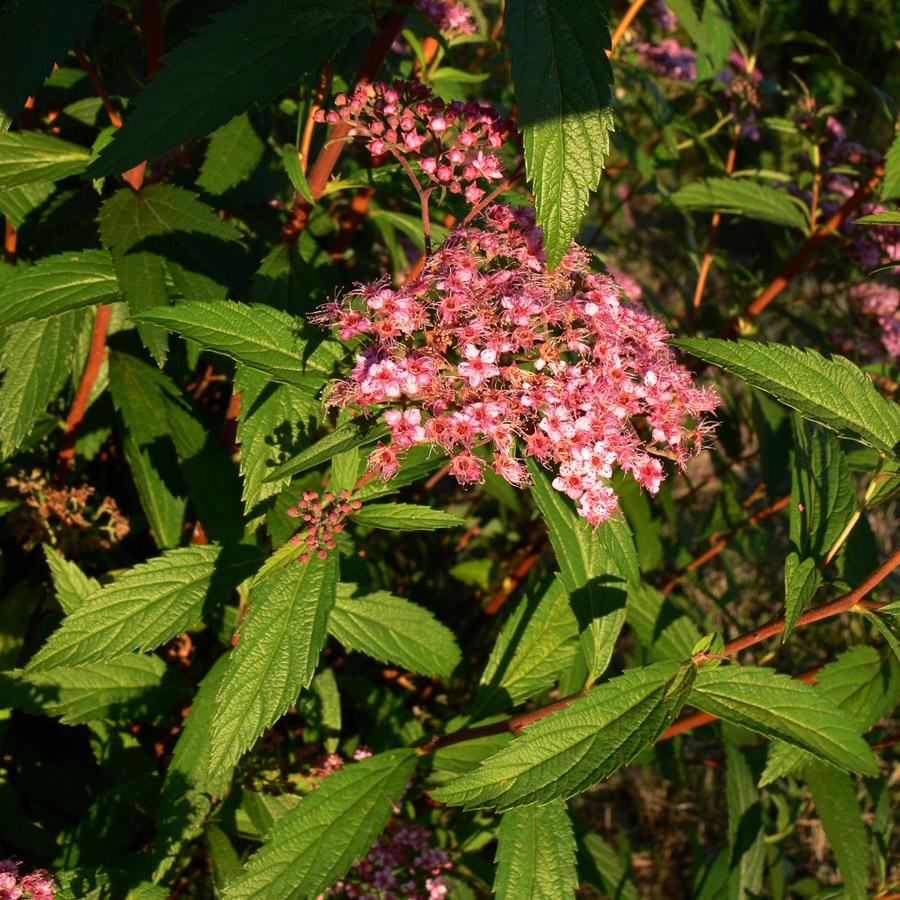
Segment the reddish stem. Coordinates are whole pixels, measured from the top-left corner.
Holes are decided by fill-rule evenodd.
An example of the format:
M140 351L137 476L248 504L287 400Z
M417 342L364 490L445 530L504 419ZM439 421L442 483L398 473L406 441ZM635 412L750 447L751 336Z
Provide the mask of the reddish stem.
M634 0L617 26L611 37L611 50L607 51L609 56L613 56L612 55L625 32L646 1L647 0Z
M143 0L142 9L144 24L144 38L147 54L147 64L149 80L162 68L161 58L164 52L163 29L158 5L156 0Z
M100 371L105 354L105 343L111 310L110 305L98 305L93 327L89 354L77 388L73 402L67 418L56 473L56 481L61 484L65 482L73 461L79 429L85 414L90 395Z

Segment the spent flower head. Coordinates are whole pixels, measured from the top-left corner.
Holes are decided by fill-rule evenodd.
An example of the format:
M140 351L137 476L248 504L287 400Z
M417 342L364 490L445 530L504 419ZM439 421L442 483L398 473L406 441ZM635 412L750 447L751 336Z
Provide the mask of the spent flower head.
M369 458L369 469L386 480L395 474L409 448L418 444L439 448L451 456L450 471L460 483L482 482L487 467L517 487L527 483L526 459L530 457L553 471L553 487L578 502L578 512L595 527L611 515L618 503L610 482L616 465L654 495L666 476L659 456L671 457L681 467L702 445L717 398L709 390L697 388L666 342L669 335L663 324L639 306L627 302L613 277L590 272L588 255L574 243L557 270L549 272L533 210L495 205L486 210L484 227L458 228L429 259L420 276L395 290L383 281L360 286L343 299L331 303L314 319L337 327L342 338L360 341L353 371L332 386L329 404L368 411L383 410L392 440L378 445Z

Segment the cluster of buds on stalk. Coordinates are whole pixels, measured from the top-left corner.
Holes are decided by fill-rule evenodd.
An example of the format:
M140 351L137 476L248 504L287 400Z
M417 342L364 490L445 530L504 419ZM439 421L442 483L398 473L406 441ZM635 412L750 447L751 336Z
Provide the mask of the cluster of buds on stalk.
M318 492L304 491L296 506L289 507L286 514L293 518L302 518L307 524L305 540L307 550L298 557L301 563L308 562L311 554L316 553L320 559L326 558L328 551L336 548L335 535L344 529L343 519L348 513L361 507L360 500L351 500L351 491L344 489L336 496L331 492L326 492L320 501ZM304 538L301 534L294 534L289 541L298 546Z
M353 372L333 385L328 401L332 406L382 409L392 440L378 445L369 458L369 470L387 480L397 472L408 449L418 444L439 448L451 456L450 471L460 483L483 482L486 465L516 487L529 481L524 458L531 457L554 472L553 487L579 503L578 512L595 527L611 515L618 503L610 482L615 464L655 495L665 476L659 456L669 457L682 467L699 449L710 426L705 416L718 404L712 392L694 387L690 372L675 359L664 325L637 305L629 304L613 277L590 272L588 255L574 243L556 271L549 271L533 209L493 205L486 211L487 227L457 228L427 262L420 276L393 290L385 281L360 286L342 300L331 303L313 320L338 327L341 338L360 341Z
M352 126L357 135L365 138L370 152L377 157L390 152L405 166L418 188L423 175L426 188L444 188L453 193L463 193L470 203L477 204L486 191L478 184L503 179L503 166L494 151L501 147L507 135L515 132L514 125L494 108L474 102L464 103L456 101L447 104L427 87L417 82L396 81L392 83L360 84L349 94L338 94L334 101L336 109L328 112L317 110L316 120L336 124L343 121ZM407 159L412 159L418 171L413 170Z

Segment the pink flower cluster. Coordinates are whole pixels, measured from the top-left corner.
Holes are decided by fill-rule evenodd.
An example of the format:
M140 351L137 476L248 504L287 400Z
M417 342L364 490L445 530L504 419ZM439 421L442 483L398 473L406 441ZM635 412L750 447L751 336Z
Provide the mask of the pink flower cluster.
M477 30L477 26L470 10L466 4L457 0L418 0L417 7L427 14L432 24L449 38L464 34L473 34Z
M408 448L421 443L441 448L451 456L450 471L462 484L483 481L488 460L477 449L492 450L492 470L516 487L527 483L525 456L554 469L553 487L578 502L578 512L595 527L611 515L618 501L609 481L615 464L655 495L665 475L658 454L670 457L682 466L700 447L717 401L711 392L693 386L690 373L675 360L664 325L640 307L626 303L614 278L589 272L589 256L574 244L556 271L548 271L533 209L492 205L485 214L486 228L458 228L428 260L420 276L395 290L383 282L363 286L317 315L315 320L337 326L344 341L355 337L362 342L350 377L333 384L330 405L384 408L392 440L378 445L369 458L369 468L386 480L396 473Z
M328 551L337 547L333 536L344 529L343 517L352 510L361 508L361 502L357 500L350 501L350 490L342 490L336 499L332 492L326 492L321 502L317 492L304 491L296 506L287 508L287 515L293 518L301 518L307 523L306 542L307 550L298 558L301 563L308 562L310 555L315 551L320 559L326 558ZM301 543L301 534L294 534L290 540L295 545Z
M356 863L346 877L335 884L320 900L330 897L351 900L443 900L449 893L443 878L443 872L453 867L444 849L430 843L432 832L426 828L409 824L401 824L391 828L377 840L365 857Z
M19 873L20 863L13 859L0 860L0 900L53 900L54 889L52 876L44 870L34 870L30 874L20 877Z
M446 188L453 193L463 193L470 203L476 204L486 192L478 184L503 178L502 164L493 151L501 147L506 135L514 131L514 126L495 109L475 102L446 104L425 86L416 82L395 81L390 85L380 83L357 86L350 95L338 94L335 99L336 110L316 112L316 119L334 124L345 120L360 135L367 139L367 147L375 157L389 152L408 166L407 157L412 157L428 186Z
M880 340L884 351L889 356L900 362L900 290L877 282L866 282L852 286L849 290L849 299L862 315L874 321L877 327ZM884 354L871 354L876 358Z

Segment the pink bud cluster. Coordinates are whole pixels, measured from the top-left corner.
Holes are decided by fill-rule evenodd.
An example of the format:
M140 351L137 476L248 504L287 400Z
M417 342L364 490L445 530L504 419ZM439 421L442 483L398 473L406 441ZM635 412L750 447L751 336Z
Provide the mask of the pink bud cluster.
M464 34L473 34L477 29L475 21L470 10L466 4L457 0L418 0L417 7L427 14L432 24L449 38Z
M443 900L449 893L443 878L443 872L453 867L447 854L442 848L431 844L432 832L426 828L410 824L401 824L391 828L378 839L364 858L356 862L350 872L323 895L319 900L329 897L351 900Z
M548 271L533 209L493 205L486 211L487 228L458 228L429 259L421 275L395 290L382 281L360 287L316 316L317 321L337 326L343 339L357 338L361 344L352 373L332 386L330 405L384 409L392 441L379 444L369 458L369 468L386 480L396 473L409 447L426 443L451 454L450 471L461 484L484 481L487 450L492 450L492 470L517 487L528 482L524 457L532 457L554 471L553 487L578 502L578 512L595 527L610 516L618 503L610 482L615 464L655 495L665 475L657 455L670 456L681 466L698 450L710 425L704 416L717 406L713 393L693 386L690 372L675 360L664 325L638 306L627 303L613 277L590 273L588 255L574 243L556 271Z
M34 870L30 874L20 877L19 873L20 863L13 859L0 860L0 900L53 900L54 888L52 876L44 870Z
M298 558L301 563L308 562L311 554L316 553L320 559L326 558L328 551L336 548L335 535L344 529L343 519L346 514L362 506L359 500L350 500L350 490L343 490L337 497L331 492L326 492L321 501L317 492L304 491L296 506L292 506L287 509L287 515L293 518L302 518L307 524L305 540L307 550ZM291 537L291 544L300 544L303 538L299 533Z
M403 159L411 157L429 186L446 188L453 193L463 193L470 203L477 203L486 192L478 184L503 178L502 164L493 151L502 146L505 136L514 130L514 126L495 109L475 102L464 103L457 101L447 104L419 82L394 81L390 86L384 83L358 85L351 94L339 94L334 98L337 109L329 112L317 110L316 119L334 124L345 120L360 135L366 137L368 150L376 157L388 152Z

